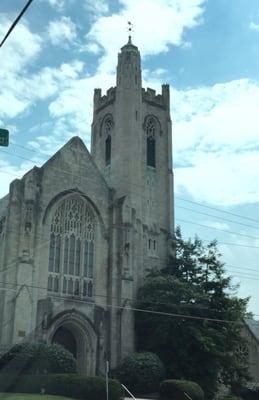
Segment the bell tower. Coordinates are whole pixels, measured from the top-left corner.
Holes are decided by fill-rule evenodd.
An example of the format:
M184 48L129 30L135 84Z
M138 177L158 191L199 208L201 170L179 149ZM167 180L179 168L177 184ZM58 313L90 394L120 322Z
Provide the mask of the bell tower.
M140 53L137 47L133 45L130 35L127 44L122 47L118 57L116 87L110 88L103 96L100 89L95 89L94 96L94 111L92 127L91 149L94 160L111 188L115 190L117 199L123 196L128 197L137 215L146 226L151 226L171 232L173 231L173 192L172 150L169 85L162 85L161 94L156 94L155 90L142 88L141 63Z
M94 91L94 109L91 142L91 150L94 161L111 189L113 189L113 197L110 209L111 210L109 236L109 254L108 284L110 311L110 337L111 365L116 367L127 354L134 352L134 313L128 310L134 302L138 289L142 284L147 274L153 269L160 269L168 265L169 252L172 247L173 229L173 189L172 150L169 85L162 85L161 94L156 94L155 90L142 88L141 63L140 53L129 36L127 44L122 47L118 57L116 87L111 87L103 96L100 88Z

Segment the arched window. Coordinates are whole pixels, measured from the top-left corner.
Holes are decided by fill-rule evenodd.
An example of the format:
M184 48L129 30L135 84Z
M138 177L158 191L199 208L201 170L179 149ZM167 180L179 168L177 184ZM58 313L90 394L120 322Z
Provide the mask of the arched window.
M111 137L109 134L107 138L106 137L105 148L105 157L106 165L110 165L111 161Z
M102 126L102 132L104 136L105 144L105 163L106 165L110 165L111 161L111 142L112 138L113 122L112 117L113 116L109 115L104 118Z
M73 195L62 201L57 208L51 220L48 272L48 291L56 295L79 297L83 298L88 297L92 297L93 277L94 247L94 218L85 201L79 195Z
M155 138L156 128L156 122L154 118L149 118L146 124L146 154L147 166L156 167L156 142Z

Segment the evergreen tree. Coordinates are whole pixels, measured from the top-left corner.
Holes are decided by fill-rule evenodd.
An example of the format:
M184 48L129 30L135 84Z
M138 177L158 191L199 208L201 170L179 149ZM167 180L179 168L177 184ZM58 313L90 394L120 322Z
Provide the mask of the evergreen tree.
M241 345L247 345L241 333L244 319L247 315L246 310L249 298L242 299L237 297L237 287L232 285L230 277L226 275L224 265L221 260L221 255L218 250L216 240L205 246L199 238L184 240L178 227L176 232L176 255L165 270L152 272L138 293L138 303L136 307L151 311L156 311L160 313L136 313L136 322L137 342L139 351L149 351L157 353L166 366L168 378L181 378L194 380L202 386L208 398L212 398L217 389L219 380L226 384L232 385L247 378L247 360L241 359L236 350Z

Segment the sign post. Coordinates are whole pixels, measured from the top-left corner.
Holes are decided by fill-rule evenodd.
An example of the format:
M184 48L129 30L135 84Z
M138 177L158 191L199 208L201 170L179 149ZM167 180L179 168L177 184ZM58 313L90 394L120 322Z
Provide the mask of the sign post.
M106 361L106 400L109 400L109 380L108 382L109 376L109 361Z
M9 131L5 129L0 129L0 146L8 146L9 144Z

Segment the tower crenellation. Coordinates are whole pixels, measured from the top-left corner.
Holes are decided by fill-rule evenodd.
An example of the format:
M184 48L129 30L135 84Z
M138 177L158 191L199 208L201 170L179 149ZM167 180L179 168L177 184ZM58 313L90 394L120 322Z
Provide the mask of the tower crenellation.
M105 95L102 95L102 90L100 89L95 89L94 94L94 113L97 113L106 107L110 104L114 102L116 97L116 88L114 87L112 87L107 90Z
M149 88L142 88L142 98L143 102L146 102L152 105L157 106L164 109L169 109L169 85L165 84L166 85L162 85L162 94L157 94L155 89Z

